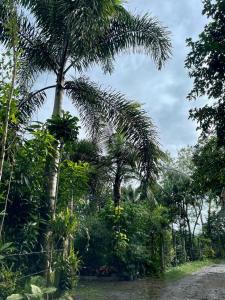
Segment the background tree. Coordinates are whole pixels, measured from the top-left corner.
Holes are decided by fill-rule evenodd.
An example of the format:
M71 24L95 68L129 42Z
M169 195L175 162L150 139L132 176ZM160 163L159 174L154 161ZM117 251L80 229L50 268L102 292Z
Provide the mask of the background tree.
M199 189L202 193L206 193L210 192L217 196L221 196L222 189L225 185L224 168L225 168L224 155L224 148L218 147L217 138L212 136L208 139L201 141L195 146L193 158L194 166L194 171L193 176L195 181L198 185Z
M224 37L225 29L225 3L221 0L211 1L213 0L203 0L204 5L203 14L208 18L209 22L205 27L203 32L199 35L199 39L195 42L191 39L187 39L187 44L191 49L186 60L186 67L189 71L189 76L194 79L193 88L188 97L188 99L197 99L198 97L205 96L210 100L212 104L208 104L201 108L191 109L190 116L198 122L199 126L198 128L202 130L203 135L209 135L214 132L217 134L219 145L225 145L225 124L224 120L225 112L225 92L224 88L225 74L224 70L225 60L225 53L224 49L225 43Z
M163 165L161 177L155 192L155 196L158 202L159 203L168 208L168 218L169 216L173 240L173 245L175 256L175 264L180 261L186 261L188 258L193 259L199 255L195 245L195 240L196 228L198 232L202 230L202 227L198 226L202 218L204 195L199 190L193 178L194 165L192 160L193 154L192 148L188 147L179 151L176 159L170 159L167 164Z

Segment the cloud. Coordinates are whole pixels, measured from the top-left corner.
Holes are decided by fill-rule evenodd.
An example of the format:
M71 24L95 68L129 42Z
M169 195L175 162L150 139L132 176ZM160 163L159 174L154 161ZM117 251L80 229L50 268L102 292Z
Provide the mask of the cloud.
M114 72L111 76L103 74L102 70L98 67L91 69L88 73L91 79L101 84L105 87L111 87L125 94L128 99L134 99L144 103L144 107L158 127L160 135L160 141L163 146L174 154L175 150L186 145L195 143L197 139L194 123L188 119L188 110L196 103L189 103L186 99L187 93L191 89L192 83L187 74L187 70L184 69L184 61L188 52L185 40L189 37L197 38L198 34L202 31L203 26L206 21L201 14L202 4L200 0L131 0L125 5L129 10L135 13L141 14L148 13L156 17L171 31L173 47L173 55L166 65L161 71L157 71L150 58L143 55L124 54L119 55L116 59ZM71 110L72 106L66 102L65 110ZM46 116L46 108L41 111L41 117ZM51 103L47 110L50 110Z

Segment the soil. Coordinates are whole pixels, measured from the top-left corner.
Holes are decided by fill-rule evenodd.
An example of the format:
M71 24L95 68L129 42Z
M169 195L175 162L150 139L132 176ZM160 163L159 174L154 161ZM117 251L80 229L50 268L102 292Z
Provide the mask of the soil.
M74 298L77 300L225 300L225 264L219 264L206 267L195 273L180 280L170 282L166 282L159 280L140 280L132 282L81 282L78 291L78 295Z

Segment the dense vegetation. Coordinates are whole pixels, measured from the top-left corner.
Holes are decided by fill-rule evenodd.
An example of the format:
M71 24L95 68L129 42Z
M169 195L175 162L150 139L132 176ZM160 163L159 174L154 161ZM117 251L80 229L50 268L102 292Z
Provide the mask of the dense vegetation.
M210 23L197 42L187 40L192 49L186 61L186 67L190 69L190 75L196 79L190 97L206 95L215 100L214 106L193 110L190 115L199 121L203 133L197 145L180 150L175 159L160 148L156 131L151 119L138 102L130 101L118 92L104 90L83 75L91 65L100 65L105 72L112 72L116 54L127 50L140 51L151 57L157 68L161 68L171 55L170 33L160 23L148 16L136 16L127 11L119 0L91 0L86 1L52 0L5 0L0 2L0 140L0 299L36 299L51 298L70 299L67 293L76 286L79 275L110 276L126 280L161 274L169 267L192 261L224 256L225 252L225 171L223 128L223 60L218 52L224 45L224 41L218 33L218 23L223 21L225 15L223 1L204 1L205 6L204 13L210 17ZM34 112L48 99L44 92L49 89L56 89L52 117L43 123L32 121ZM45 72L51 72L55 77L56 83L34 90L36 78ZM78 112L76 117L63 110L63 101L65 96L71 99ZM82 126L88 134L82 138L78 135ZM76 78L71 76L71 70L75 70Z

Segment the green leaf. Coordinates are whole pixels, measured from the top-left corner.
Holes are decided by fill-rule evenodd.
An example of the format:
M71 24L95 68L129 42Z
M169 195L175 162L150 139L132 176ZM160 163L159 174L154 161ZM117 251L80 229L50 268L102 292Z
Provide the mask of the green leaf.
M12 245L12 243L5 243L0 247L0 251L3 251L11 247Z
M44 294L51 294L55 292L56 292L57 289L53 287L49 287L47 288L42 288L43 295Z
M6 300L22 300L25 298L20 294L12 294L12 295L7 297Z
M42 294L42 291L41 290L38 286L31 284L31 290L32 294L36 295L41 294Z

